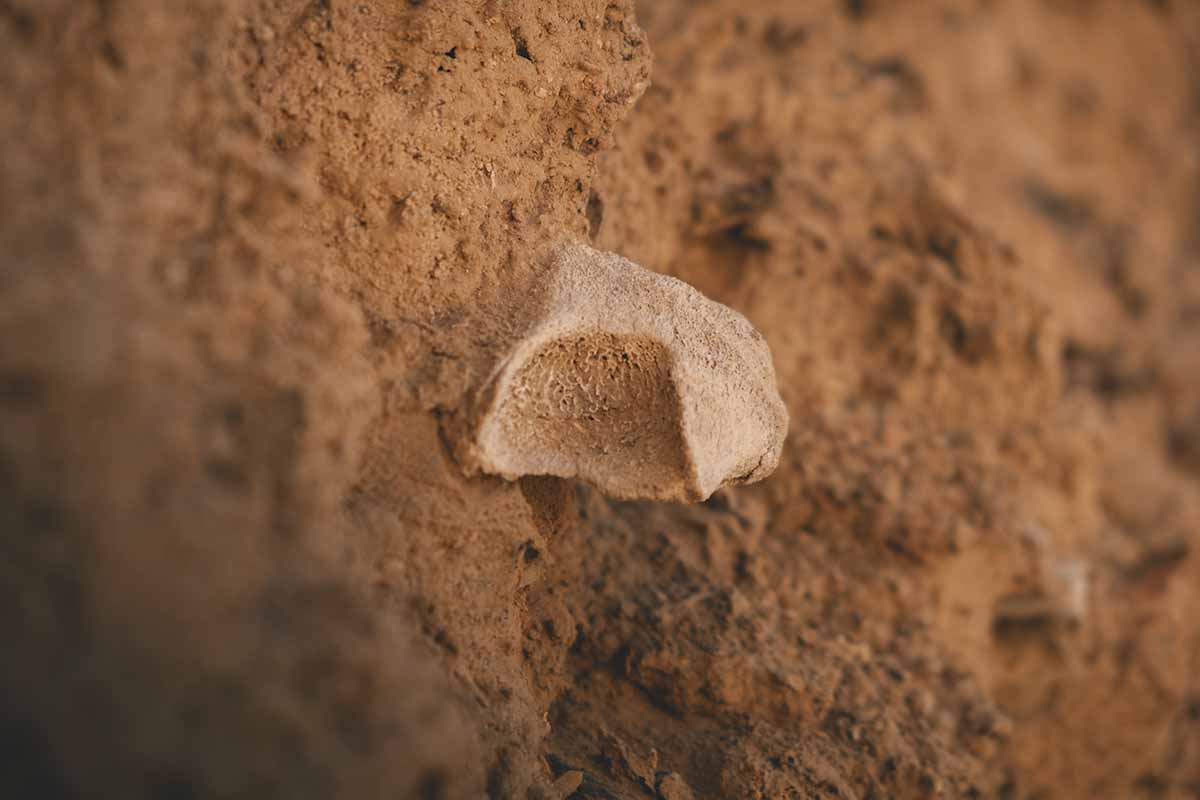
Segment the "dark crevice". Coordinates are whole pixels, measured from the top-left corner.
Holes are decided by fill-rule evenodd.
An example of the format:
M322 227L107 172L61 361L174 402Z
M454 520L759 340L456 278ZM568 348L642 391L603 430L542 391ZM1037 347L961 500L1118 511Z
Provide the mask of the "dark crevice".
M593 190L589 190L588 198L586 208L586 215L589 225L589 236L594 242L602 228L604 216L604 203L600 195Z
M1156 383L1158 376L1151 366L1133 364L1117 350L1090 348L1069 338L1064 344L1061 358L1067 381L1068 389L1086 389L1105 400L1114 401L1130 395L1146 392Z
M1024 192L1026 200L1033 209L1061 227L1070 230L1077 230L1092 222L1093 214L1090 204L1083 198L1058 191L1035 179L1025 181Z
M516 55L531 62L535 61L531 54L525 37L518 31L513 31L512 35L515 47Z
M858 21L864 20L870 11L871 5L870 0L844 0L843 5L844 10L847 16L853 20Z
M35 19L31 13L22 9L16 8L10 0L0 0L0 15L20 40L27 41L31 40L36 32L36 26Z
M756 235L751 232L747 223L739 223L723 230L718 233L717 238L736 249L753 252L767 252L772 248L768 239Z
M994 344L990 328L985 325L969 326L958 312L946 306L941 312L939 323L939 333L956 354L970 365L976 365L993 353Z

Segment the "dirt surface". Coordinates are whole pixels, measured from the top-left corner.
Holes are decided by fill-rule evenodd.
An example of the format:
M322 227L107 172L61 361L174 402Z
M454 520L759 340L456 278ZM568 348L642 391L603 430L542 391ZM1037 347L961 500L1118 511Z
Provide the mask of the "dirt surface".
M823 2L517 0L0 0L0 779L2 797L818 798L1186 798L1200 795L1200 5L1180 0L847 0ZM573 481L467 477L452 446L498 342L512 339L559 246L583 241L684 281L744 314L767 339L791 422L780 466L770 478L693 505L617 502Z

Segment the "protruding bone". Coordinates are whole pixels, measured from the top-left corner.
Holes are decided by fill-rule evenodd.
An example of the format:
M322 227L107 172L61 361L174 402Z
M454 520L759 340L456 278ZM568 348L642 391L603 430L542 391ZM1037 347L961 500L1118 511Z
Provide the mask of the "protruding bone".
M551 273L544 307L524 336L503 357L482 390L466 459L474 469L512 479L531 474L583 479L617 498L692 501L703 500L723 485L756 481L771 473L778 463L788 421L765 340L739 313L708 299L681 281L645 270L622 257L575 245L559 253Z

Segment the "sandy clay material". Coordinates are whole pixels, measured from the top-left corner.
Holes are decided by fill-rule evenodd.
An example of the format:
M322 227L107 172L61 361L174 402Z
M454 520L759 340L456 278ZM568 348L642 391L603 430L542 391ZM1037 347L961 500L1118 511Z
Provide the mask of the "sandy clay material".
M229 0L0 0L0 798L156 798L552 800L1196 798L1200 778L1200 3L1188 0ZM613 497L701 497L723 480L766 473L770 477L688 504Z

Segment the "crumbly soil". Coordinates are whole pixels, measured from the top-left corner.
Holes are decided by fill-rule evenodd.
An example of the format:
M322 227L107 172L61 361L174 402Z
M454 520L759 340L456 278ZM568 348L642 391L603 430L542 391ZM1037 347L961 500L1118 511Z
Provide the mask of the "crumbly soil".
M1176 0L618 0L0 0L0 796L203 798L1186 798L1200 795L1200 4ZM775 475L695 505L617 502L558 479L466 477L451 442L496 342L511 335L555 248L583 241L680 278L745 314L769 341L792 426Z

